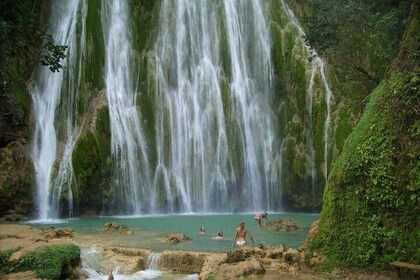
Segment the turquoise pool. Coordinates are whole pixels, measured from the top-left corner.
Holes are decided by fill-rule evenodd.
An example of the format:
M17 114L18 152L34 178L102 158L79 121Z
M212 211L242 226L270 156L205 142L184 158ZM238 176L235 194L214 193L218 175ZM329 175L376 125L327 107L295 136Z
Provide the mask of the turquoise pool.
M242 214L191 214L138 216L134 217L120 216L110 216L88 217L50 221L45 221L41 223L34 221L29 222L32 226L39 227L53 226L57 228L64 227L72 227L81 239L86 238L91 241L120 246L126 246L138 248L149 248L157 252L165 250L184 250L218 252L223 252L231 249L235 230L242 219L253 236L256 244L260 243L266 246L274 246L282 243L289 247L299 247L304 241L311 224L319 218L319 214L285 213L270 213L268 217L270 220L287 218L292 220L299 226L298 230L291 232L278 232L258 227L254 217L255 213L244 213ZM134 235L129 236L104 232L100 231L102 225L111 220L127 226L134 231ZM162 238L167 234L174 231L183 233L192 238L191 242L172 245L161 242ZM225 241L216 241L212 239L221 229L224 233ZM206 235L199 235L199 227L206 227Z

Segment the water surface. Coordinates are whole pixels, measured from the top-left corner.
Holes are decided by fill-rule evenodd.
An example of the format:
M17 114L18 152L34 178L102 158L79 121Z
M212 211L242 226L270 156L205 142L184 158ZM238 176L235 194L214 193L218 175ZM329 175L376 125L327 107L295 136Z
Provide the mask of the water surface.
M299 226L298 230L291 232L280 232L258 227L254 217L255 213L244 213L242 214L193 214L171 215L138 216L134 217L125 216L99 217L89 217L60 220L55 220L51 224L47 221L40 223L34 220L31 224L38 227L53 226L57 228L64 227L72 227L80 236L100 243L137 248L149 248L157 252L165 250L184 250L214 252L223 252L231 250L235 230L242 219L253 236L256 244L260 243L266 246L273 246L284 243L287 247L299 247L304 241L311 224L319 218L319 214L285 213L270 213L268 217L270 220L279 219L291 219ZM110 221L114 221L128 226L135 234L130 236L100 231L102 225ZM162 238L170 232L181 232L191 237L192 241L174 245L161 242ZM212 239L220 231L224 231L225 241L216 241ZM199 227L205 227L206 235L199 235Z

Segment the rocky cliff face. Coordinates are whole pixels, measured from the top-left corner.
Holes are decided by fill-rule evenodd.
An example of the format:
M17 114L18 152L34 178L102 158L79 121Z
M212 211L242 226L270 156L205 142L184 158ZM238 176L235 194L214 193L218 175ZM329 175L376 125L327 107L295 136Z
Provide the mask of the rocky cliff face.
M0 149L0 215L3 215L9 212L9 214L16 212L20 214L26 214L32 205L32 181L31 174L33 174L31 167L32 165L28 157L27 146L27 140L23 137L10 142L4 147Z
M26 0L17 2L13 1L3 1L0 5L0 33L2 44L0 48L0 58L2 62L0 68L0 187L0 216L10 213L27 215L32 206L33 192L33 176L34 172L30 158L30 145L31 99L27 86L27 82L30 78L34 65L38 64L38 52L41 41L36 31L44 22L48 7L48 1L36 1Z
M371 94L366 108L358 124L346 141L341 155L337 160L329 177L324 196L324 203L319 225L319 231L311 246L313 252L321 252L327 256L324 268L342 264L360 267L387 267L390 262L396 260L419 263L418 236L419 221L418 217L420 201L419 164L420 151L418 97L420 82L420 58L419 53L420 15L419 2L413 1L406 31L398 54L383 81Z

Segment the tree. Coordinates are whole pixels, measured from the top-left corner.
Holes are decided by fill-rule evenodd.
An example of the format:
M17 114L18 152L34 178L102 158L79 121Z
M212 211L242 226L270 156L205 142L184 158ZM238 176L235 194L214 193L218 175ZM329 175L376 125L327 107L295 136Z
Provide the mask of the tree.
M67 56L66 54L66 50L69 46L55 44L55 42L51 34L47 32L45 28L42 28L40 34L42 35L44 43L43 44L43 48L41 49L40 62L43 66L48 66L51 71L53 72L57 71L58 73L63 67L61 60Z

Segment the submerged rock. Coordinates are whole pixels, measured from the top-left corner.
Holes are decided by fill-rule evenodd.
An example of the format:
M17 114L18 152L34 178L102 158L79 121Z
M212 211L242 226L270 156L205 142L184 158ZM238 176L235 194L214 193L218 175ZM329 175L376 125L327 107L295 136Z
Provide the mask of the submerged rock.
M182 242L191 241L192 239L184 234L183 233L173 232L168 234L163 238L163 242L164 242L172 244L176 244Z
M277 231L293 231L298 229L298 225L291 220L289 219L279 219L277 220L273 220L264 225L264 228L266 228Z
M134 233L133 231L129 229L126 225L120 224L116 222L108 222L103 225L101 230L103 231L107 231L116 232L120 234L133 235Z

